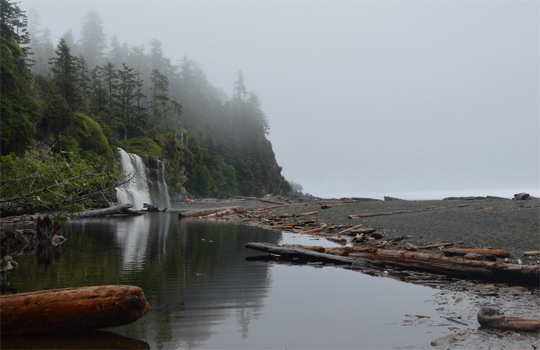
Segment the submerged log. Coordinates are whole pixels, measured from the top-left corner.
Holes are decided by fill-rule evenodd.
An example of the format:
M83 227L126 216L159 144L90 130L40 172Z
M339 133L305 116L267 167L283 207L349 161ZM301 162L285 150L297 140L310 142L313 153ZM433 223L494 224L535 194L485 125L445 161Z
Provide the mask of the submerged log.
M310 261L326 262L340 264L345 264L350 265L355 264L355 260L345 257L322 253L308 249L293 247L287 247L266 243L261 243L251 242L246 244L246 248L278 255Z
M524 331L534 332L535 331L540 330L540 320L511 316L507 316L503 314L497 309L485 306L480 309L477 315L477 319L481 326L485 328L491 328L507 330Z
M29 335L70 333L124 325L134 322L148 312L149 305L141 288L134 286L112 285L104 286L60 289L0 296L1 335Z
M197 217L208 216L208 215L224 211L236 211L244 209L240 206L236 206L234 207L216 208L212 209L198 210L182 212L179 213L178 216L179 219L193 217Z
M325 255L335 254L340 255L348 255L348 259L359 262L363 260L369 261L376 265L385 266L387 265L465 278L479 279L525 285L538 286L540 282L540 265L524 265L510 264L488 261L467 260L462 258L441 256L443 255L406 251L381 249L372 247L338 247L325 250ZM268 244L257 243L257 248L253 248L255 243L248 243L245 247L277 254L288 254L295 253L284 247ZM301 246L295 249L309 250L311 247Z

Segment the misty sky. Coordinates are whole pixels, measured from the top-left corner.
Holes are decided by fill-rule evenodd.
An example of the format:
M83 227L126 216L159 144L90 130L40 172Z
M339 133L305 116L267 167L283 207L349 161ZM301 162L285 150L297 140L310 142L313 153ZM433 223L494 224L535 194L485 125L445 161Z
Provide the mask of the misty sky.
M50 29L55 39L71 28L78 39L82 16L95 10L103 20L106 34L133 45L147 44L153 37L160 40L167 56L177 65L184 55L200 64L212 84L231 94L238 70L242 70L247 88L260 96L271 127L269 138L286 178L301 184L306 192L323 197L381 197L385 195L414 199L422 191L425 198L453 195L499 195L510 197L517 192L525 191L540 196L540 143L539 106L540 84L539 1L345 1L22 1L19 5L26 10L32 7L40 11L42 26Z

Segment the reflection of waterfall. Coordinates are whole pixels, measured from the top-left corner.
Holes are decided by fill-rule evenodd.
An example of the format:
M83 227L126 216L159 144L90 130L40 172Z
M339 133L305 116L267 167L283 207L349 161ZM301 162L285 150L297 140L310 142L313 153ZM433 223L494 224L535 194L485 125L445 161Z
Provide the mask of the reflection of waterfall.
M123 170L128 177L132 177L131 181L123 185L116 188L117 195L119 203L126 204L132 204L134 209L142 209L144 203L149 203L162 209L170 207L170 201L167 186L164 180L164 167L162 162L158 158L148 157L146 165L141 157L135 154L130 154L119 148L120 159Z

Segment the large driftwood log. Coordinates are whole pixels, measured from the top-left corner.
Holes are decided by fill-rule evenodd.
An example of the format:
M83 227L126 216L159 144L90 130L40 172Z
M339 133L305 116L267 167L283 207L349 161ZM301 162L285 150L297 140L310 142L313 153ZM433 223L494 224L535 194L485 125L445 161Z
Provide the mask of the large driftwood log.
M481 326L485 328L490 328L520 331L535 331L540 330L540 320L511 316L507 316L503 314L497 309L485 306L480 309L477 315L477 319Z
M372 247L337 247L325 249L325 254L345 255L353 261L367 260L376 265L385 266L395 266L408 269L412 269L465 278L480 279L526 285L538 286L540 282L540 265L522 265L485 261L467 260L462 258L441 256L436 254L380 249ZM268 244L258 243L257 248L252 248L254 243L248 243L246 247L276 254L287 253L295 253L284 247ZM309 250L313 247L301 246L293 249Z
M86 218L103 216L107 215L120 214L125 214L138 215L139 213L129 209L133 206L130 204L121 204L119 205L111 206L107 208L97 209L93 210L89 210L75 215L76 218Z
M123 325L136 321L149 311L149 305L141 288L134 286L104 286L60 289L0 296L1 335L28 335L69 333Z
M261 243L251 242L246 244L247 248L278 255L310 261L327 262L341 264L346 264L350 265L355 264L355 260L347 257L335 256L330 254L322 253L308 249L282 246L266 243Z
M503 258L511 256L509 255L511 254L507 251L499 249L487 249L465 248L457 249L459 248L455 248L451 249L443 249L443 253L448 256L463 256L471 253L473 254L492 255Z
M179 213L178 216L179 219L193 217L201 217L210 215L218 212L233 211L241 210L244 209L240 206L234 206L236 207L217 208L201 210L197 210L182 212Z

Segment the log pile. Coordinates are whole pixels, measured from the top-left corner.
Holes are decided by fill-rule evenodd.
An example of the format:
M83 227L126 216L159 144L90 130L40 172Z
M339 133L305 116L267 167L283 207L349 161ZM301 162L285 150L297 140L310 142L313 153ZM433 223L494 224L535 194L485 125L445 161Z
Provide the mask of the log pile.
M177 215L179 219L188 218L201 218L216 217L220 217L231 214L231 213L235 213L243 211L243 208L239 206L234 206L236 207L218 208L201 210L197 210L181 212Z
M123 325L136 321L149 311L149 305L141 288L134 286L100 286L91 287L60 289L0 296L0 309L1 331L2 336L8 335L13 336L46 334L44 335L69 333Z
M341 256L340 261L346 261L350 264L361 264L367 261L380 267L391 266L465 278L477 279L531 286L538 286L540 282L540 265L520 265L486 261L471 260L455 257L450 257L434 254L395 250L380 249L372 247L348 247L326 248L323 253L319 247L297 246L291 247L262 243L248 243L245 247L265 252L298 258L298 249L301 249L302 257L307 260L310 256L304 252L310 250L316 250L317 262L324 257L320 254Z

